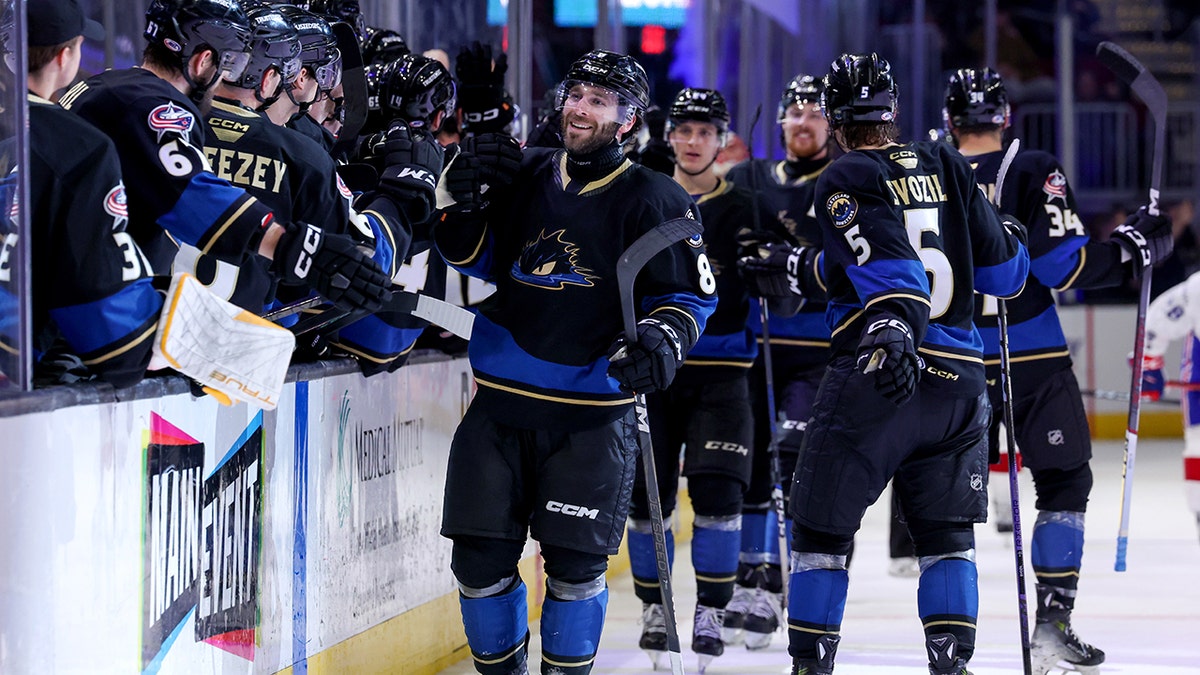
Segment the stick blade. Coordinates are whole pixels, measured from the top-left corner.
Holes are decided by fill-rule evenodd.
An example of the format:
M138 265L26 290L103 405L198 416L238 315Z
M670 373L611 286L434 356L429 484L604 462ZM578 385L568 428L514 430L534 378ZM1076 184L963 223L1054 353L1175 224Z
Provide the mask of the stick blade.
M1097 47L1097 57L1103 65L1124 81L1152 112L1166 116L1167 96L1161 85L1139 60L1119 45L1109 41L1103 41Z
M636 339L636 310L632 302L634 280L639 272L650 259L674 243L693 238L698 240L702 237L703 227L700 222L690 217L683 217L665 221L642 235L631 245L625 251L618 260L616 268L618 287L622 300L625 336L631 340Z

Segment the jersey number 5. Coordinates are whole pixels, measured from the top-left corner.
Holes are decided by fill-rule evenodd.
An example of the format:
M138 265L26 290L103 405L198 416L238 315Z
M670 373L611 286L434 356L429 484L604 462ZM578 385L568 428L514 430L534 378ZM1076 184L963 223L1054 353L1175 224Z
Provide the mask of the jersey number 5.
M921 208L904 210L905 225L910 243L929 275L930 287L931 319L937 318L948 312L954 293L953 272L949 259L939 247L923 246L923 233L929 232L936 236L940 235L939 213L937 208Z

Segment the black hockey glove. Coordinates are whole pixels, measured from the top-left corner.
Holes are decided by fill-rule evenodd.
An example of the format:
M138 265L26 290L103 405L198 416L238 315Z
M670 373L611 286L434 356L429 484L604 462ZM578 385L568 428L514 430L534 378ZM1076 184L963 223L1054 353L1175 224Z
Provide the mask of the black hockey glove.
M280 238L275 250L273 269L286 282L309 285L326 299L345 308L362 309L373 312L380 308L390 288L390 280L375 262L347 236L328 233L313 225L298 224L289 228Z
M507 134L483 133L465 139L461 144L461 150L477 157L479 165L479 180L488 186L504 186L511 183L519 170L522 157L520 142Z
M1134 277L1140 277L1142 269L1153 265L1168 257L1172 251L1174 242L1170 219L1162 215L1156 216L1150 215L1145 207L1141 207L1111 233L1111 239L1119 244L1132 258Z
M677 369L683 360L682 346L677 330L657 318L645 318L637 323L637 342L628 346L623 336L618 338L610 349L608 375L617 380L622 389L642 394L665 389L670 385Z
M534 127L526 141L525 147L531 148L535 147L562 148L563 144L561 132L562 119L561 112L556 110L547 114L545 118Z
M443 167L443 150L432 135L422 130L411 129L403 120L395 120L388 130L374 138L371 153L382 166L379 188L389 195L406 202L414 202L410 216L419 221L426 220L436 204L436 184Z
M493 64L493 51L491 45L476 41L461 50L456 57L455 70L458 87L458 102L464 114L464 130L476 134L502 131L514 119L515 111L511 98L504 89L504 80L507 69L507 55L502 52L496 55Z
M768 230L753 230L745 227L737 232L735 239L737 244L739 258L751 256L763 257L765 249L773 245L787 245L785 238L778 233Z
M868 326L860 340L857 356L857 368L864 374L874 374L876 390L883 396L897 405L901 405L911 397L919 380L924 365L922 359L918 356L913 342L911 329L901 318L878 318Z
M1019 221L1016 217L1009 214L1000 213L1001 224L1008 233L1016 237L1021 244L1028 245L1028 231L1025 225Z
M480 205L482 192L481 177L482 170L479 158L469 152L460 150L447 167L444 180L445 188L456 202L455 206L451 210L460 211L471 210Z
M824 301L825 293L816 276L816 265L820 250L813 247L796 247L781 243L758 247L759 254L742 257L738 261L738 266L747 285L754 294L767 298L790 298L798 296L807 299Z

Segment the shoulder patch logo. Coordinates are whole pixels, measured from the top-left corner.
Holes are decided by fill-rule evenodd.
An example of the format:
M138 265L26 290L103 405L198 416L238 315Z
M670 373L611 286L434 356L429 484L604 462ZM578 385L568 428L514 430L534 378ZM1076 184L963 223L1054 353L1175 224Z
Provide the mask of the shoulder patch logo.
M336 184L338 192L345 198L348 200L353 200L354 195L342 179L341 176L335 173Z
M829 197L826 204L827 209L836 228L843 228L850 224L857 214L858 206L856 201L852 196L845 192L838 192Z
M915 169L918 164L918 157L916 152L906 149L893 152L888 155L889 159L895 162L905 169L910 170Z
M122 182L117 182L119 183L108 192L104 200L103 208L106 213L113 218L113 231L124 231L128 218L127 197L124 186Z
M551 290L561 290L569 285L587 287L592 287L599 277L593 274L591 270L578 265L579 246L563 239L566 230L560 230L547 234L543 229L535 239L526 243L524 250L511 267L510 275L514 280L528 285Z
M1047 203L1057 198L1066 201L1067 180L1065 176L1057 169L1048 176L1042 188L1047 197Z
M686 240L686 243L691 247L696 249L700 249L704 246L704 242L701 234L696 234Z
M169 132L175 132L187 138L194 125L194 118L191 112L174 104L174 102L169 102L152 110L148 117L148 125L157 135L157 140L161 141L164 135Z

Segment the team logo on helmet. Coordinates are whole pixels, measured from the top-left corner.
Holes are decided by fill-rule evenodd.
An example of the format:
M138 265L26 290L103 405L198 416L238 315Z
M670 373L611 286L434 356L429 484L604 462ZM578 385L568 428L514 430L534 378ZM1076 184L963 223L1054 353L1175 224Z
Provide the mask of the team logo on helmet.
M157 135L157 140L161 141L164 135L169 132L175 132L185 137L189 135L194 125L194 117L190 112L183 108L177 106L171 101L152 110L148 117L148 125Z
M123 231L128 219L127 197L124 186L122 182L117 182L119 183L106 194L103 205L104 211L114 219L113 226L113 231Z
M599 277L593 274L591 270L578 265L579 246L562 239L566 230L558 230L549 234L542 230L535 239L527 243L522 253L512 266L510 276L521 283L551 290L562 290L568 285L591 287Z
M836 228L842 228L850 224L857 214L858 206L856 201L852 196L845 192L838 192L831 196L827 201L826 206Z

